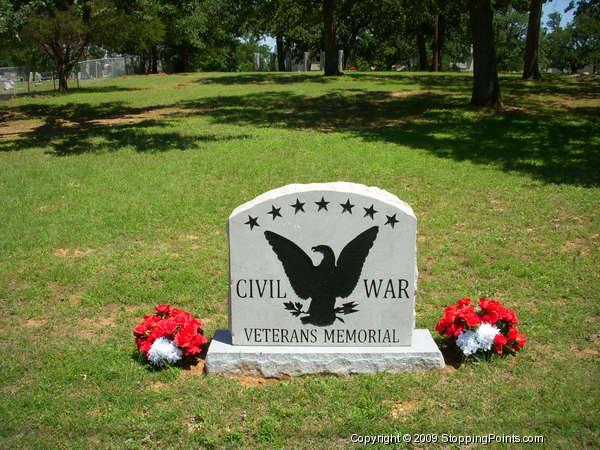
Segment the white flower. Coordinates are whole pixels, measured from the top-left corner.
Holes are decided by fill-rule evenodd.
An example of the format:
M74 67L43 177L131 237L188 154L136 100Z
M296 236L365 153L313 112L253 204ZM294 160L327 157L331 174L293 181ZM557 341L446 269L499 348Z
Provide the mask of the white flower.
M470 355L476 352L479 348L479 344L477 340L476 335L473 331L468 330L462 332L457 338L456 343L465 355Z
M148 353L148 360L153 364L159 366L165 365L165 361L172 364L178 361L182 358L182 351L173 341L165 337L162 337L154 341Z
M480 325L476 331L476 338L479 344L480 348L487 351L491 350L494 339L497 334L500 334L500 330L495 326L494 326L489 323L485 322Z

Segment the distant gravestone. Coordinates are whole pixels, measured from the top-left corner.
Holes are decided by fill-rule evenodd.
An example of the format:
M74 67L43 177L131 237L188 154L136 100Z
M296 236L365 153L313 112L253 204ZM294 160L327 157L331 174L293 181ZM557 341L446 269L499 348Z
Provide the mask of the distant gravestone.
M414 330L414 306L417 284L416 253L416 218L410 206L384 190L350 183L291 185L270 191L235 209L229 219L230 270L229 331L217 333L207 356L207 371L219 373L250 373L268 376L296 375L307 373L342 373L414 370L443 366L441 355L427 330Z
M261 54L259 53L254 53L254 59L253 61L254 71L260 71L261 67L260 61L261 59Z
M307 72L308 71L310 70L310 52L304 52L304 58L303 71Z

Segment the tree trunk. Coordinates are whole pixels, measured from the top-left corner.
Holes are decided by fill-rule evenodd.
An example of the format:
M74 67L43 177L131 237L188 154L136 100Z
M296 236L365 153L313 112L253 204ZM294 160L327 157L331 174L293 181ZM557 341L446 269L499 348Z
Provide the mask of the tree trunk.
M158 59L157 50L156 46L152 46L151 53L151 67L150 72L154 74L158 74Z
M428 66L427 61L427 56L423 31L422 29L418 29L416 36L416 41L419 57L419 71L426 71Z
M543 0L531 0L529 15L527 35L525 47L524 62L523 79L541 79L541 76L538 65L538 57L541 13Z
M284 41L283 36L277 34L276 39L276 49L277 55L278 71L283 72L285 71L285 54Z
M495 107L502 107L502 103L498 78L496 62L496 55L494 37L492 23L493 15L491 5L491 0L469 0L469 9L473 46L473 84L471 104L478 107L490 106Z
M439 43L439 20L440 18L438 13L435 13L433 19L433 27L432 50L432 59L431 72L438 72L440 69L439 51L438 47Z
M179 49L181 65L181 71L184 72L189 72L190 70L190 54L189 49L187 45L183 44Z
M325 63L324 76L335 76L340 75L338 68L338 54L336 40L334 18L334 0L323 0L323 13L324 33L323 37L325 54Z
M442 70L442 60L443 48L445 39L446 25L445 20L443 16L440 16L439 19L438 42L437 48L438 52L438 56L440 71Z
M69 75L67 71L63 68L59 68L59 70L57 71L59 83L59 87L58 88L60 93L66 93L68 90L68 77Z
M569 62L570 72L572 74L576 74L577 72L577 63L575 61L571 61Z
M62 55L56 63L56 70L59 83L58 88L59 92L64 93L68 92L68 78L70 73L70 69L68 65L64 62L65 60L64 55Z

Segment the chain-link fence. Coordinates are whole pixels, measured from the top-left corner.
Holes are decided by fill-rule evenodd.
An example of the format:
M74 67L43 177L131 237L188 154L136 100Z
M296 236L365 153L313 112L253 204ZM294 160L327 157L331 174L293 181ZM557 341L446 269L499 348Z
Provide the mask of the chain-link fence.
M25 87L29 76L27 68L23 67L0 67L0 88L3 95L15 95Z
M108 78L139 73L141 69L141 62L139 57L135 56L121 56L123 57L107 58L82 61L78 63L77 70L80 80L88 80Z
M58 87L58 75L54 72L38 72L27 67L0 67L0 97L5 98L25 94L57 91ZM131 74L140 73L141 67L140 57L134 56L122 56L118 57L88 60L77 63L68 81L69 88L79 87L87 84L91 81Z

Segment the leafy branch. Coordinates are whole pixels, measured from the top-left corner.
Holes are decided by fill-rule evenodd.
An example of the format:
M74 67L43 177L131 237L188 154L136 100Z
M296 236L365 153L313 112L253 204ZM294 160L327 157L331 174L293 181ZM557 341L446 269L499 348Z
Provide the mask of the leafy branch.
M307 312L303 311L302 310L302 303L298 302L294 303L291 301L289 302L285 302L284 305L286 310L291 311L292 314L296 317L300 315L301 314L307 314Z
M335 308L335 310L336 314L341 314L345 315L353 313L358 311L358 310L354 308L359 305L358 304L354 302L348 302L339 307ZM340 317L336 315L336 320L340 320L343 324L344 323L346 322Z

